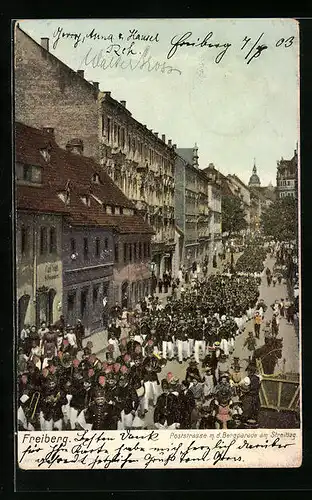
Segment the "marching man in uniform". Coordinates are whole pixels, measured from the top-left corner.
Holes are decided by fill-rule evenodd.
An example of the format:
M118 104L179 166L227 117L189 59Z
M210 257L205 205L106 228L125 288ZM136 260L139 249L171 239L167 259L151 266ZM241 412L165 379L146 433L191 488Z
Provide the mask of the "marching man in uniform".
M145 389L144 402L144 409L147 413L149 405L149 400L153 399L154 406L156 405L158 394L158 387L159 383L158 374L161 370L161 367L159 361L153 353L154 347L151 339L145 349L145 353L147 357L143 360L143 377Z
M55 375L49 374L47 377L43 386L42 397L40 400L40 423L41 431L52 431L53 429L62 430L63 415L62 410L62 406L67 404L67 400L66 396L59 386L56 379Z
M131 429L132 427L133 421L139 406L140 401L136 391L130 382L130 373L125 365L120 368L119 383L117 393L117 405L120 411L120 419L118 422L118 430Z
M179 396L177 390L177 380L173 377L172 373L168 373L167 379L163 379L161 384L163 392L158 398L154 412L154 424L157 429L176 429L180 427L179 418Z

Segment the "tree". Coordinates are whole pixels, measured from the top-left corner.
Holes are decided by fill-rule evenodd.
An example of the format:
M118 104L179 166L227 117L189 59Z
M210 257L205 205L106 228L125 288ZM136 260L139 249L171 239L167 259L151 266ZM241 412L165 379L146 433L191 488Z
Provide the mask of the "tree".
M246 216L241 200L237 197L233 195L226 195L222 197L221 203L222 221L222 232L228 232L228 238L230 238L233 233L237 233L246 228L247 224L245 217Z
M261 215L261 227L265 236L271 236L277 241L288 241L297 240L298 228L298 208L297 199L290 197L283 197L285 198L278 199L269 206Z

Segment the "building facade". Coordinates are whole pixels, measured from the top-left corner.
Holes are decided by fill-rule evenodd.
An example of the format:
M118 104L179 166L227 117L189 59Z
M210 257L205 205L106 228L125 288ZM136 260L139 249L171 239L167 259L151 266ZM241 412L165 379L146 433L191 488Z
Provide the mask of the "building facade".
M53 129L41 130L17 123L16 127L17 195L18 204L17 239L19 251L17 262L18 315L20 324L26 321L37 323L44 319L52 323L63 313L68 323L73 324L81 318L87 335L104 327L106 310L116 301L125 305L133 305L147 293L151 275L150 268L150 247L153 230L136 212L136 208L94 160L84 156L82 141L70 140L66 151L57 145ZM32 309L29 304L35 304Z
M250 226L250 211L251 207L250 190L239 177L234 174L228 174L227 179L228 185L232 193L239 198L240 198L243 204L245 212L245 218L248 227L247 232L249 232Z
M213 263L213 257L217 258L219 254L221 254L223 250L222 237L222 225L221 202L221 193L222 189L221 174L211 162L208 167L203 170L208 180L208 192L209 222L209 254L208 269L210 269Z
M42 38L40 45L17 26L15 34L16 43L15 54L15 99L16 105L15 116L16 120L36 128L49 127L55 131L55 138L60 147L74 151L83 145L83 155L99 161L103 169L123 192L133 203L136 210L154 230L150 259L153 261L157 277L176 267L174 261L176 255L176 233L174 217L174 147L171 140L167 141L165 135L160 136L135 120L127 109L125 101L119 102L112 98L110 92L100 92L98 82L87 81L83 70L74 71L49 52L49 38Z
M261 182L259 177L257 173L257 167L254 161L254 164L251 177L250 177L248 185L250 193L250 228L252 232L260 232L261 216L264 210L269 207L271 203L273 203L276 197L275 189L271 183L267 186L261 186Z
M72 218L69 224L65 218L63 226L63 313L68 324L76 324L78 319L81 319L87 334L102 329L104 320L103 315L103 300L107 299L107 306L112 305L113 301L112 291L113 285L114 260L113 247L113 231L107 228L83 226Z
M64 149L71 138L78 137L84 142L84 155L98 158L98 82L90 83L84 77L84 71L76 72L49 52L49 38L42 38L40 45L17 26L15 30L15 52L14 56L15 66L15 120L36 128L41 128L46 126L54 128L56 136L56 142Z
M38 325L43 321L51 325L57 320L61 312L62 296L62 217L60 213L46 213L37 211L37 207L24 203L22 198L18 200L17 209L16 238L16 261L17 271L16 275L17 305L17 325L19 333L25 324Z
M293 157L289 161L282 158L277 163L276 185L277 197L280 198L289 197L297 198L298 194L298 156L297 149L295 149Z
M175 147L170 140L166 143L165 134L158 138L158 134L153 132L133 118L124 101L119 102L111 97L111 92L103 92L100 98L101 129L100 133L101 153L101 165L115 183L132 202L144 219L153 227L155 234L152 239L151 258L155 265L155 276L162 276L164 272L174 269L175 245L174 196L175 182L174 184Z
M192 148L180 148L176 150L175 179L175 217L178 230L178 237L179 261L184 268L189 270L201 265L209 259L211 240L210 230L211 212L209 208L209 180L204 171L199 169L197 144Z

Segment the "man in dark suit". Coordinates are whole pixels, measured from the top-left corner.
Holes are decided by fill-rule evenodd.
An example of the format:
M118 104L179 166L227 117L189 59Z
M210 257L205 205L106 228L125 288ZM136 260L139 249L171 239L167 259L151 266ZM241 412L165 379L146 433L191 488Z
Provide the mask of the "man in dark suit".
M181 390L179 396L179 418L180 428L185 429L191 429L191 416L193 411L195 407L195 399L193 393L190 389L190 381L184 380L181 385Z

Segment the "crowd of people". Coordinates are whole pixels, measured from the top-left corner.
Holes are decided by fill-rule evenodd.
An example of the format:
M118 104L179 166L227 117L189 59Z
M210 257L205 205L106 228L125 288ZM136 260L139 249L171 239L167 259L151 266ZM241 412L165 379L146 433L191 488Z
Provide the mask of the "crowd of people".
M262 320L267 306L259 297L259 261L264 257L256 246L253 252L249 249L248 273L218 273L212 276L193 279L189 287L181 287L179 297L173 292L164 305L155 294L142 300L131 313L117 304L111 309L107 344L105 348L105 361L101 361L93 351L92 341L82 346L84 333L81 321L74 327L67 326L63 317L54 325L49 327L43 322L40 329L25 327L20 336L18 364L19 376L19 395L18 421L20 430L85 429L103 430L158 428L226 428L257 427L260 407L259 393L261 378L257 371L254 354ZM243 334L249 321L254 321L254 334L247 336L246 345L250 352L247 373L243 370L239 359L233 356L237 336ZM180 380L171 371L160 380L162 369L169 360L179 363L189 362L185 374ZM279 333L271 324L271 335L265 335L266 342ZM147 422L146 415L151 409L153 413L152 424Z

